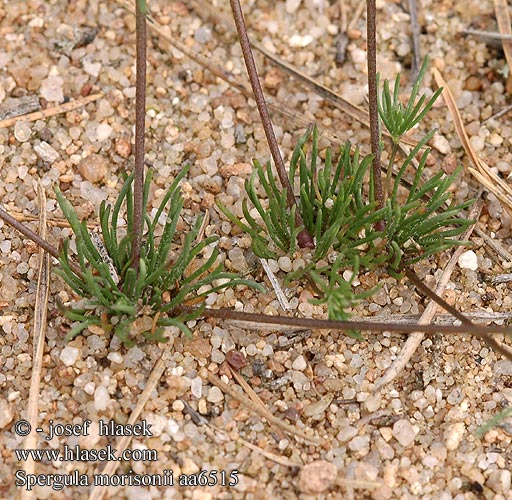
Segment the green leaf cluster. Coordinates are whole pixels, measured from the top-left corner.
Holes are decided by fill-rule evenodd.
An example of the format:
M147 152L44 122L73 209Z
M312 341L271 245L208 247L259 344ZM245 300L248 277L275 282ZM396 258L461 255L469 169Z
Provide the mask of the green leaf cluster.
M397 168L398 172L394 180L388 175L388 194L383 208L379 208L373 192L371 155L361 156L357 147L353 150L349 142L340 148L338 158L333 158L332 149L327 148L324 161L320 160L317 127L311 127L299 140L292 156L289 169L290 185L298 184L297 204L290 210L287 204L287 193L277 185L270 163L263 167L256 161L253 176L244 183L248 199L260 217L255 217L244 199L242 207L244 220L239 219L223 206L218 205L228 219L252 236L252 251L259 257L276 259L285 253L291 257L297 252L296 235L305 228L314 237L315 247L304 268L289 274L286 281L306 277L315 284L321 296L315 303L326 303L330 319L346 319L345 310L372 292L357 294L353 292L352 280L342 279L343 270L352 270L355 278L359 269L385 268L393 275L399 274L404 266L425 259L455 245L466 244L455 239L473 222L460 217L460 213L473 202L469 201L455 206L450 205L450 187L460 173L460 168L447 177L441 171L424 182L423 176L429 149L425 147L435 132L430 132L417 144ZM428 64L425 59L407 105L402 105L398 98L400 75L396 78L393 96L386 80L379 104L380 117L394 139L387 173L392 172L401 137L421 120L433 105L441 90L428 99L423 95L415 102ZM421 157L407 196L403 196L399 190L407 170L413 167L413 159L421 152ZM257 181L266 194L266 202L261 201L257 191ZM299 211L305 227L296 226L295 210ZM332 264L324 265L326 260Z
M167 191L153 218L145 213L145 231L137 273L131 264L133 225L133 174L127 178L114 205L102 202L100 209L101 232L104 249L95 244L84 221L79 221L76 211L57 187L56 194L58 202L74 233L80 273L75 273L71 268L69 260L69 240L64 241L60 259L61 267L57 271L76 294L87 299L80 307L66 309L66 316L76 323L67 335L69 340L91 325L100 325L108 330L113 329L115 334L127 345L131 345L138 340L134 323L143 316L154 318L152 327L142 332L144 338L165 343L164 326L176 326L190 337L191 333L186 323L200 315L201 307L193 313L172 314L178 307L189 300L202 302L205 296L220 289L243 284L261 289L260 285L249 280L241 279L236 274L223 271L222 265L216 265L218 250L215 246L211 254L192 270L196 258L217 240L216 235L206 238L198 243L195 241L200 229L202 218L198 218L192 230L186 233L180 244L176 246L177 225L183 206L183 199L180 193L179 183L187 171L188 166L181 171ZM149 170L144 186L143 203L147 206L152 174ZM118 224L121 210L124 206L127 226L125 235L121 235ZM156 237L158 221L165 215L165 223L161 236ZM209 286L208 291L196 292L205 285Z

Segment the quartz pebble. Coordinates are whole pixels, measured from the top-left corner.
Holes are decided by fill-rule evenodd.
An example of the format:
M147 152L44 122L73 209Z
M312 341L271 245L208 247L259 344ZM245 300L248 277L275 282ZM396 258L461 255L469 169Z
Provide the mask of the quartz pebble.
M496 377L511 376L512 376L512 362L509 360L505 359L497 361L494 365L493 370L493 371Z
M298 9L301 3L301 0L286 0L285 9L286 7L286 12L289 14L294 14Z
M474 271L478 269L478 262L476 253L472 250L468 250L460 255L458 262L459 266L463 269L469 269Z
M97 137L97 141L102 142L108 139L112 133L113 129L109 124L105 123L100 123L102 124L99 124L96 130Z
M46 162L51 163L55 162L59 158L59 154L51 145L44 141L34 146L34 150L41 159Z
M207 400L212 403L217 404L215 403L219 403L224 400L224 396L223 394L219 388L215 386L212 386L208 392Z
M202 398L202 379L199 377L194 377L196 378L192 379L191 386L191 392L194 397L198 399Z
M97 411L104 411L107 409L110 402L110 397L107 388L102 385L99 385L94 392L94 406Z
M432 146L441 153L446 155L450 153L451 152L451 148L449 143L447 139L443 136L436 134L432 139Z
M17 121L14 126L14 135L16 139L20 142L25 142L29 140L32 132L30 125L27 122L23 121Z
M337 473L337 469L335 465L329 462L320 460L305 465L301 470L299 474L298 489L303 493L313 495L322 493L332 487L336 479Z
M62 350L59 356L61 360L66 366L70 366L74 365L77 360L79 356L80 350L75 347L71 346L67 346L62 349Z
M11 406L9 402L5 399L0 399L0 429L2 429L6 427L12 421L13 417L12 407Z
M40 91L41 95L46 101L53 102L59 102L63 101L64 97L63 88L64 79L60 76L56 75L52 75L42 81Z
M292 363L292 367L294 370L303 371L307 368L307 363L303 355L299 355Z
M101 155L93 153L86 157L81 160L78 166L78 170L84 179L93 183L97 183L101 181L106 176L107 172L107 161Z
M414 441L416 433L413 427L408 419L399 419L393 426L393 435L398 442L405 448L411 445Z
M465 424L461 422L458 422L447 427L443 434L444 441L445 445L448 450L453 450L457 449L463 437L465 430Z
M490 474L487 480L486 485L492 490L496 493L510 493L511 483L511 472L508 470L493 470Z

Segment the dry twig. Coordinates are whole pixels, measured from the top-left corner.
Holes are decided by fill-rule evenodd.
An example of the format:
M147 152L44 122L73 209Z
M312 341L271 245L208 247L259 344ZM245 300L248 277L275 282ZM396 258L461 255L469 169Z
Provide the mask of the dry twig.
M49 108L44 110L5 119L0 121L0 128L10 127L19 121L25 121L29 122L47 118L53 116L71 111L103 97L104 93L97 93L86 97L82 97L72 101Z
M409 335L400 352L393 363L376 383L373 392L375 393L391 382L405 367L414 354L424 338L425 333L419 331ZM435 295L442 296L460 255L464 252L465 248L461 246L456 249L447 265L444 269L443 273L435 289ZM421 325L430 324L436 314L437 306L437 302L432 300L425 309L418 322ZM481 204L476 204L468 218L471 219L476 219L481 209ZM460 239L467 240L470 236L475 226L471 225Z
M47 321L47 314L50 283L50 269L49 254L41 247L39 253L39 265L35 307L34 312L33 341L32 371L27 408L27 419L33 430L27 437L24 444L25 449L33 449L37 447L37 434L35 430L38 426L38 407L40 386ZM46 221L46 197L40 181L37 186L38 199L40 211L39 216L39 233L42 238L46 237L47 228ZM25 462L23 467L26 474L34 474L35 468L35 463L31 456ZM23 488L21 498L27 500L34 497L34 491Z

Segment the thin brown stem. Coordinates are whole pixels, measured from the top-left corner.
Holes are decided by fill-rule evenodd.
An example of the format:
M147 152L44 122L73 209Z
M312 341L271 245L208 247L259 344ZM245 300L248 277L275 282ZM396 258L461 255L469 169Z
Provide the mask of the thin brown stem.
M135 0L136 6L136 83L135 152L133 204L133 226L132 267L138 274L143 225L143 214L144 210L143 203L144 176L145 122L146 84L146 44L147 40L146 27L146 7L145 0Z
M49 243L22 223L18 221L4 210L0 207L0 218L42 248L52 256L59 259L59 251ZM81 275L80 267L74 263L70 261L70 267L77 275Z
M412 269L406 267L405 274L407 277L416 288L427 297L435 302L456 318L461 321L462 324L467 326L473 324L468 318L448 303L441 297L423 283ZM484 334L479 337L493 349L509 359L512 360L512 352L507 348L498 343L493 337L488 334Z
M241 312L223 308L221 309L205 309L201 312L201 316L208 318L228 319L274 325L281 325L318 330L323 329L345 331L355 330L375 332L387 331L406 334L418 332L452 334L469 334L481 337L485 335L500 334L512 334L512 327L487 326L471 324L458 326L452 325L418 324L390 323L365 321L344 321L278 316L273 316L264 314ZM175 314L186 313L193 313L195 309L188 307L181 307L176 309Z
M279 148L261 86L249 39L243 14L239 0L230 0L233 16L237 30L242 51L249 78L266 137L269 148L274 161L281 184L287 193L287 201L290 209L296 204L295 198L293 192ZM312 236L304 229L298 236L298 243L301 248L314 248L314 244ZM296 223L298 227L303 226L302 218L297 208L296 213Z
M378 204L378 209L383 208L384 204L384 200L381 171L381 159L378 109L377 108L377 83L376 46L376 0L367 0L367 58L368 76L369 98L370 140L371 138L371 150L373 157L373 181L375 197Z

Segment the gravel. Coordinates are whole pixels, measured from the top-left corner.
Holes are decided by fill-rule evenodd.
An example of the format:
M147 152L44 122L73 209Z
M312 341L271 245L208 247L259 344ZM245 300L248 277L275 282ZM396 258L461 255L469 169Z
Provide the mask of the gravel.
M467 488L482 489L482 498L510 499L510 419L477 439L475 430L511 403L512 363L500 359L477 338L431 336L425 340L405 370L393 384L374 394L374 384L400 353L404 338L389 333L365 335L364 343L332 331L300 332L268 328L244 329L237 323L197 320L192 340L172 332L164 374L139 418L153 425L153 436L138 437L129 447L158 451L158 461L129 461L118 470L155 475L171 469L175 477L210 470L239 473L237 486L152 488L116 487L109 492L110 498L171 498L214 499L276 498L475 499ZM133 121L135 88L134 18L116 3L39 2L13 2L0 21L4 34L0 51L0 116L5 117L43 109L101 91L104 97L72 111L0 129L0 195L3 207L25 219L37 231L36 181L40 178L47 195L48 237L55 245L71 231L54 222L62 217L52 188L57 184L89 224L96 225L101 200L114 202L122 184L122 176L132 168ZM262 281L269 291L261 294L242 288L220 291L209 298L208 306L283 314L246 236L216 209L217 200L241 216L244 183L251 175L253 158L265 163L270 157L254 103L153 34L148 50L147 161L154 166L154 181L148 202L154 212L181 166L191 163L190 173L181 185L186 204L179 225L180 236L191 227L199 214L209 213L204 235L219 234L220 259L228 270L241 272ZM64 303L76 298L60 279L52 274L48 322L39 401L39 425L46 430L50 422L77 425L92 420L88 436L58 436L37 446L63 450L63 445L102 448L117 441L99 434L99 420L126 424L161 353L161 347L142 342L128 350L101 328L92 328L68 343L63 339L70 326L57 309L57 296ZM512 175L512 128L505 117L491 118L509 104L510 78L505 75L503 54L479 38L458 34L473 24L496 31L492 2L421 1L422 49L437 64L456 97L472 146L507 183ZM350 26L345 64L337 66L334 61L340 22L338 2L288 0L271 3L258 0L244 7L252 36L280 57L359 106L367 106L365 16ZM0 463L1 497L18 496L14 473L22 467L13 450L23 447L23 438L14 433L13 423L25 418L33 363L32 327L37 275L37 247L0 222L0 420L2 452ZM463 312L509 312L512 305L509 283L491 284L489 278L510 268L510 216L492 195L483 195L486 203L479 222L491 240L506 252L490 248L479 235L472 238L473 246L464 251L447 287L446 300ZM173 37L233 75L246 76L235 35L185 3L154 0L150 9ZM368 151L367 129L256 54L266 92L285 110ZM382 78L394 79L400 70L406 96L411 55L408 17L398 2L379 2L379 67ZM352 284L357 293L381 284L379 293L363 301L353 313L358 316L420 315L425 304L407 282L380 273L361 270ZM441 99L420 127L424 132L436 126L426 176L469 164ZM325 441L318 447L279 430L207 380L214 373L236 390L243 390L225 375L230 361L276 417ZM306 256L298 254L267 261L296 315L325 317L325 307L309 303L314 293L304 284L283 285L286 275L304 265ZM303 129L271 108L278 141L287 160ZM38 473L54 474L78 469L90 478L104 466L94 462L44 462L37 465ZM433 288L447 262L447 253L415 266L425 285ZM467 172L452 189L458 202L474 197L481 186ZM87 489L75 486L59 491L37 486L37 498L87 498ZM100 28L89 43L78 43L86 26ZM344 485L349 480L376 482L356 489ZM358 2L346 0L347 14L350 22ZM423 88L431 93L433 81L428 73ZM227 4L220 4L217 13L227 14Z

